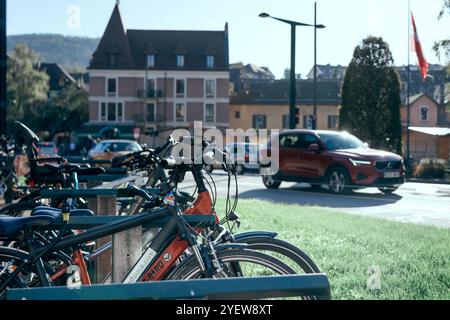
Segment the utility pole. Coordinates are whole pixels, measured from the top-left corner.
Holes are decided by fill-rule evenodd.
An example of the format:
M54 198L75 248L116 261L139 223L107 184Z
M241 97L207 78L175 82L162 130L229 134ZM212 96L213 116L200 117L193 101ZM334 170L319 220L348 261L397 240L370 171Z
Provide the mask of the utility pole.
M0 135L6 134L7 105L6 99L7 93L7 79L6 75L7 69L7 47L6 24L6 0L0 0Z
M314 32L314 103L313 101L314 105L313 113L314 117L313 122L313 129L317 131L317 124L318 120L317 115L317 4L315 1L314 6L314 27L315 25Z

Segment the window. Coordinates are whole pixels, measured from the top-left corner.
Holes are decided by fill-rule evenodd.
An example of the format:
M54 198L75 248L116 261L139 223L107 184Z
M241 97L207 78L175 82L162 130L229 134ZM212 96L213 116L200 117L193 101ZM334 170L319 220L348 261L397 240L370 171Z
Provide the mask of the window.
M124 121L124 112L123 103L101 103L100 108L100 121L105 122L111 122Z
M107 119L107 112L106 103L101 103L100 117L100 121L106 121Z
M316 136L309 134L304 134L299 137L299 141L297 143L297 147L303 149L307 149L313 144L320 144L318 139Z
M337 129L338 121L338 116L336 115L329 115L328 118L328 128L331 129Z
M147 97L149 98L153 98L155 97L156 89L156 80L154 79L148 79L147 82Z
M184 97L185 95L185 80L176 80L176 96L179 97Z
M108 96L116 96L117 90L117 86L116 79L108 79L107 90Z
M146 113L147 122L156 122L156 110L155 105L154 103L150 103L148 104L147 105L147 111L146 109L147 115Z
M424 106L420 108L420 120L423 121L427 121L428 119L428 112L429 110L427 106Z
M240 111L236 111L235 113L235 117L236 119L240 119L241 116Z
M185 56L183 55L177 55L176 57L176 61L177 67L184 67L185 63Z
M282 122L282 128L285 129L289 129L290 127L290 116L288 115L283 115Z
M215 88L216 84L215 80L206 80L206 97L210 98L214 98L215 96Z
M286 135L281 137L280 138L280 146L282 147L291 148L296 147L299 140L299 136L297 135Z
M214 68L214 56L208 55L210 56L207 56L206 60L207 68Z
M253 118L253 128L256 129L266 129L267 127L267 116L265 115L254 115Z
M122 121L124 120L123 111L123 105L122 103L118 103L117 106L117 116L116 121Z
M303 118L303 124L305 129L310 129L310 130L314 128L314 116L312 115L304 115Z
M215 122L215 105L213 104L206 104L205 107L205 122Z
M116 104L114 103L108 103L108 115L107 117L108 121L115 121L116 119Z
M147 67L150 68L155 67L156 58L155 55L152 54L147 56Z
M177 103L175 106L175 112L176 122L185 122L185 105L181 103Z
M109 54L108 55L108 66L113 67L117 66L117 54L111 54L113 53Z

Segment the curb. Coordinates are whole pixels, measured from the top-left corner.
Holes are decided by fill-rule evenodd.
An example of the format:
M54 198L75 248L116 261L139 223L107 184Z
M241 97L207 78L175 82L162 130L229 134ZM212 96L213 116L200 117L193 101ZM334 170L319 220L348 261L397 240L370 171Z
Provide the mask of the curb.
M450 180L444 180L440 179L436 180L430 179L418 179L412 178L410 179L406 179L406 182L418 183L431 184L435 184L450 185Z

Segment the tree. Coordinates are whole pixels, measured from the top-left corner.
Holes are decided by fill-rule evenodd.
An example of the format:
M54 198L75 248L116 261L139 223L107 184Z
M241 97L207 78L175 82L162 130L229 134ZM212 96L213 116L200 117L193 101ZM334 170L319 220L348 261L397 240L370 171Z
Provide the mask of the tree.
M447 60L448 67L448 71L450 74L450 40L448 39L444 39L446 40L441 40L434 43L433 49L435 52L437 57L440 58L442 53L444 54ZM441 10L438 16L438 20L443 19L446 15L450 15L450 0L443 0L443 5Z
M39 71L40 59L38 55L24 44L18 44L13 50L8 60L7 75L7 95L8 121L19 120L32 116L34 105L42 103L46 101L48 96L49 82L49 76L44 72Z
M352 60L346 72L342 89L342 105L339 122L340 128L351 132L375 148L387 149L401 154L402 148L402 132L400 110L400 83L399 76L395 69L392 54L387 43L378 37L368 37L359 45L355 48Z
M72 83L68 85L62 90L58 96L50 100L48 104L40 106L40 115L37 119L36 127L49 131L50 138L59 133L70 132L80 127L82 123L87 122L89 117L88 110L88 93Z
M290 80L290 68L285 68L283 74L283 79L286 80ZM295 75L296 79L297 80L301 80L302 76L301 74L297 74Z

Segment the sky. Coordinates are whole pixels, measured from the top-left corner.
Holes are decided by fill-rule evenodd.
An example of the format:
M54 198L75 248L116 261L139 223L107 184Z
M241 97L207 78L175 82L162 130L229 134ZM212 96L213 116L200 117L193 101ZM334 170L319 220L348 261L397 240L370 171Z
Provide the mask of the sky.
M223 30L227 21L229 25L230 62L253 63L262 66L268 66L278 79L283 76L284 69L290 66L290 26L272 19L257 17L262 12L267 12L272 16L312 24L314 23L314 0L166 0L162 1L148 0L120 0L120 7L125 27L131 29L188 30ZM408 0L317 0L317 24L324 24L326 29L318 29L317 52L317 64L349 65L355 47L368 35L381 36L390 46L396 65L406 65L409 57L412 64L417 64L417 57L408 51ZM53 33L76 36L101 37L117 0L7 0L7 31L9 35L32 33ZM439 60L431 49L435 41L450 38L450 15L438 21L437 17L444 0L410 0L410 4L416 23L425 56L430 63L445 63L444 59ZM298 27L296 41L296 72L305 76L311 69L314 63L314 30L310 27Z

